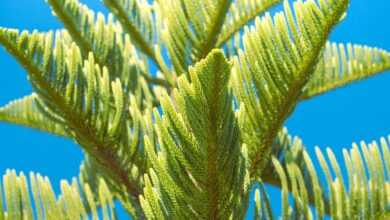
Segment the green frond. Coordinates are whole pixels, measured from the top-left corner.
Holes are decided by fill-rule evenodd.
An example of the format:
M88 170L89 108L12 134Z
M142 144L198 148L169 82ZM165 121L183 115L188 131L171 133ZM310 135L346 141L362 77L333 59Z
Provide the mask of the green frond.
M91 190L91 198L95 203L98 207L100 205L99 204L97 200L98 196L98 190L100 182L97 180L102 179L107 183L104 179L104 176L103 176L98 168L98 162L94 161L94 159L87 155L86 154L84 159L81 163L78 178L81 184L87 184L90 186ZM112 189L109 190L113 193L113 196L114 198L115 196L115 192L114 194ZM87 202L89 201L84 201Z
M66 127L61 120L57 118L52 118L51 114L44 114L48 111L43 105L39 105L39 101L37 95L34 93L25 97L12 101L6 105L0 108L0 121L9 123L16 124L46 132L60 136L68 136L66 129Z
M54 42L52 33L42 34L35 32L31 34L24 32L20 36L17 30L0 29L0 42L22 65L28 72L29 78L40 99L53 114L65 122L70 135L90 154L94 156L105 169L105 173L126 187L126 192L135 197L139 195L139 190L128 177L128 171L122 167L123 160L116 153L128 143L131 128L128 127L127 112L129 97L125 94L120 80L110 81L107 68L101 68L96 64L92 55L83 62L80 51L74 43L67 44L66 33L57 32Z
M143 0L103 0L104 3L108 8L117 18L121 24L125 32L128 33L133 44L137 46L140 50L151 58L156 62L156 57L155 52L153 46L158 42L158 38L154 23L153 7L147 1Z
M113 196L113 199L120 201L125 210L135 219L141 219L144 217L140 206L136 198L124 196L123 194L124 188L108 177L102 172L102 168L100 163L93 157L85 154L85 160L81 163L79 177L81 184L88 184L91 189L91 198L97 206L101 206L98 200L99 192L99 186L100 184L99 179L103 179ZM143 182L141 174L142 174L146 171L141 170L135 165L131 163L132 167L131 172L128 176L135 182L136 182L139 188L143 188ZM90 212L89 208L87 211ZM142 155L139 155L140 158Z
M15 56L28 72L30 80L42 103L50 115L63 121L70 137L80 144L87 154L93 157L99 173L105 180L113 193L134 216L143 216L140 212L135 213L131 210L140 210L138 197L143 187L142 175L149 169L145 156L143 136L148 135L151 139L154 135L152 114L150 109L152 104L142 100L126 91L118 78L110 80L108 69L97 64L91 54L83 63L80 50L74 43L68 43L66 32L58 32L54 42L51 33L44 34L35 32L31 34L24 32L20 35L16 30L0 29L0 41L11 54ZM143 102L142 111L139 102Z
M108 19L100 12L96 14L85 5L81 4L78 0L48 0L48 3L52 6L53 12L64 25L72 39L80 49L81 54L84 59L88 58L89 54L93 53L95 59L100 66L107 66L114 73L122 73L116 69L121 67L115 65L125 59L121 56L124 51L124 39L120 25L115 22L110 14ZM136 51L132 48L128 48L131 52Z
M289 135L287 129L285 128L278 132L278 134L273 144L272 148L272 152L271 156L276 159L281 166L286 170L289 164L294 163L300 170L303 177L303 181L298 184L306 185L307 190L307 196L308 202L311 205L318 203L313 195L315 194L313 190L316 190L316 193L323 194L324 205L318 208L319 211L329 215L329 211L330 213L328 198L325 194L324 190L318 187L313 188L313 186L318 186L318 182L313 183L310 179L310 170L312 167L305 162L304 157L304 153L306 148L303 144L302 140L298 137L293 137ZM261 174L260 180L256 181L257 182L270 184L277 187L282 188L282 180L278 174L275 168L273 160L269 160L266 165ZM291 187L289 187L287 192L291 192ZM290 185L291 186L290 180L287 180ZM263 197L266 195L262 195Z
M147 1L143 0L102 0L105 4L118 19L121 23L124 30L129 34L132 41L143 52L149 56L154 60L156 60L153 46L158 42L154 22L153 10L152 6Z
M169 86L168 83L173 84L173 79L170 71L163 60L160 49L158 46L161 42L160 37L158 34L156 22L156 14L153 6L149 4L147 0L103 0L104 3L118 19L124 30L130 37L130 39L135 46L152 60L163 74L168 82L161 81L160 83L156 82L156 84L167 84L164 86Z
M91 195L91 190L90 186L86 184L81 185L74 179L71 184L63 180L61 183L61 194L57 197L54 193L49 179L38 174L30 173L30 185L26 177L22 172L18 175L13 171L8 170L3 177L3 182L0 186L0 219L9 220L19 219L38 220L49 220L53 219L60 220L78 219L83 220L96 219L112 220L116 219L112 196L104 182L100 180L97 200L100 205L100 212L94 201L90 199ZM89 214L86 210L90 210Z
M327 157L317 148L316 153L323 175L314 169L313 163L307 152L303 152L303 158L308 167L309 174L312 185L311 190L303 184L304 180L302 171L296 163L292 161L288 163L285 169L275 157L273 160L274 165L282 181L282 202L283 206L282 215L283 219L324 219L323 204L329 205L330 210L329 217L332 219L379 219L385 216L389 215L390 195L390 190L388 181L390 170L389 164L390 158L388 141L382 138L379 145L376 141L368 144L361 142L360 147L354 144L352 150L343 150L344 160L344 164L347 170L347 176L342 176L340 166L333 152L328 148L326 153ZM257 215L257 219L270 219L264 217L264 212L268 215L272 215L268 209L264 209L263 198L256 199ZM309 190L314 192L315 204L314 202L315 213L309 208L308 195ZM327 194L329 197L329 202L325 200L320 189L327 189ZM287 192L291 186L291 195L293 199L289 201ZM265 197L263 191L257 191L257 196ZM319 180L325 177L325 182ZM325 185L320 185L321 181ZM262 212L262 216L258 215Z
M157 132L159 139L159 149L156 153L152 145L147 141L146 146L152 169L145 178L145 184L144 193L141 197L141 204L148 219L241 219L245 214L248 178L246 170L245 153L241 152L241 147L239 143L239 131L232 105L232 98L229 93L228 84L231 66L226 60L222 52L215 50L189 70L190 80L183 76L179 78L178 89L174 91L174 102L167 95L163 98L162 103L164 113L161 119L157 119Z
M31 34L24 32L19 35L18 31L12 30L0 29L0 40L8 51L18 59L28 72L30 80L39 97L48 107L51 111L64 120L74 120L78 117L83 118L85 122L90 122L89 127L100 127L101 134L98 136L111 136L115 134L119 127L123 112L125 97L123 93L120 81L118 79L114 82L109 82L109 74L107 68L101 68L96 64L92 55L83 63L80 51L76 45L65 43L66 37L62 38L61 32L57 32L55 42L53 39L53 33L42 34L35 32ZM111 106L109 100L114 100L114 106ZM103 113L108 110L112 110L108 113ZM72 129L73 125L67 125ZM72 123L81 123L75 121ZM51 46L55 43L55 47Z
M206 56L216 45L220 31L224 23L228 10L230 7L232 0L206 0L202 1L184 0L159 0L156 9L160 20L158 28L162 32L161 36L170 56L170 60L177 74L187 73L187 68Z
M144 57L137 55L137 51L132 42L132 38L124 34L121 25L115 21L110 13L107 19L101 12L96 14L85 5L81 4L78 0L47 0L54 12L63 23L69 34L80 49L83 58L87 59L91 51L97 63L102 67L108 68L111 79L120 78L123 84L132 89L137 88L134 84L138 82L139 74L148 81L163 86L170 86L162 79L156 79L149 75L147 61ZM151 93L152 91L146 89L145 93Z
M244 141L248 146L251 163L250 174L255 175L260 174L270 154L272 143L283 123L295 107L300 97L303 88L313 73L321 51L333 26L338 23L348 5L348 0L331 0L318 2L312 1L298 1L294 3L294 16L287 0L284 4L284 13L277 13L273 20L268 13L263 19L256 18L254 27L245 31L243 39L244 51L240 51L233 69L233 82L236 94L241 105L240 120Z
M283 128L277 135L276 139L275 139L273 144L271 153L272 157L277 158L280 164L284 166L288 163L293 162L297 164L301 169L305 169L305 165L303 161L303 151L305 150L305 146L303 144L301 139L297 137L293 137L288 133L287 128ZM261 174L261 181L265 183L271 184L276 186L280 186L280 181L279 177L275 171L274 166L272 160L269 160L262 173Z
M316 70L309 82L305 88L301 98L304 99L308 99L313 97L343 86L355 81L364 79L390 69L390 53L380 49L360 45L346 44L348 45L332 43L327 43L323 56L316 68Z
M268 195L263 184L261 183L260 182L259 189L256 189L254 197L254 201L255 205L254 210L254 215L253 219L256 220L272 220L274 219L271 205Z
M137 108L138 104L134 101L134 97L131 98L129 109L129 114L131 119L128 123L128 136L123 137L123 142L116 151L115 153L120 163L121 168L126 171L127 176L137 189L142 189L144 186L143 176L148 170L150 166L146 159L146 154L144 144L144 135L148 136L150 141L155 145L155 135L153 127L153 119L151 111L147 108L142 112ZM107 184L110 190L118 200L120 200L125 209L135 218L142 218L143 214L137 197L129 197L122 193L127 190L120 184L118 184L117 180L113 179L103 171L106 169L104 164L100 163L93 155L85 155L85 159L80 168L80 180L93 186L96 186L96 179L103 178Z
M81 5L77 0L48 0L47 2L50 4L53 10L53 14L59 18L63 22L65 27L76 43L79 47L84 57L87 57L89 53L94 51L96 46L92 43L99 40L95 37L98 37L100 41L105 32L104 27L105 23L103 14L98 14L99 25L96 25L97 31L93 30L95 26L95 17L95 13L91 10L85 5ZM114 33L114 27L111 21L111 30L110 37L113 37ZM96 34L100 32L100 36Z
M134 219L243 219L247 215L251 185L260 184L255 194L255 219L274 219L264 183L281 188L282 219L322 219L328 215L334 219L386 219L390 214L390 150L386 140L382 138L380 148L377 143L354 145L351 151L344 151L345 176L334 154L328 149L325 157L319 149L315 149L322 173L317 171L300 138L291 136L282 127L299 102L331 90L390 69L390 52L359 45L327 43L331 30L343 19L349 0L296 0L291 8L288 0L284 0L284 10L273 17L266 11L281 0L153 0L102 0L112 14L96 13L78 0L47 0L56 16L63 22L65 29L47 33L20 31L0 27L0 43L23 67L34 90L33 94L11 102L0 109L0 121L22 125L69 138L80 144L86 156L80 168L79 181L61 182L61 196L55 195L47 178L32 174L29 187L25 176L8 170L0 187L0 220L27 219L116 219L112 201L117 200Z
M241 30L257 17L261 15L273 6L281 2L281 0L240 0L231 5L226 19L223 27L219 36L218 41L216 47L221 47L230 39Z

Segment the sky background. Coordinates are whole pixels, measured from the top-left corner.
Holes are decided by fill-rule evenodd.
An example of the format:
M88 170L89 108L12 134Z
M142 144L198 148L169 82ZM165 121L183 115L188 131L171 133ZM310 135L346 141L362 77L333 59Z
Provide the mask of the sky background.
M389 100L390 88L390 73L385 73L331 92L300 104L287 122L287 126L291 134L300 136L311 153L316 145L323 149L330 145L338 158L341 159L341 149L345 147L349 148L352 142L376 140L390 134L390 104ZM60 179L70 179L78 174L80 162L83 158L80 148L71 141L30 129L8 124L0 123L0 173L10 168L27 173L31 171L37 172L50 177L54 187L58 192ZM349 42L379 47L390 51L390 26L389 22L390 2L386 0L369 1L365 0L351 0L351 4L346 18L333 32L331 36L332 41L345 43ZM62 27L61 23L51 15L51 10L44 0L0 0L0 26L21 29L45 31ZM30 94L32 90L26 78L26 74L13 58L0 47L0 107L14 99ZM92 8L106 11L99 0L81 0ZM270 188L273 199L273 204L277 209L281 208L278 201L279 195L275 189Z

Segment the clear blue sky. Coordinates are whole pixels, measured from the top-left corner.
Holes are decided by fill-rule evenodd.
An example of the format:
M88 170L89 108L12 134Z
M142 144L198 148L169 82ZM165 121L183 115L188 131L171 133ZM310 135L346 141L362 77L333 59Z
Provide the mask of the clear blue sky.
M337 156L341 156L341 147L349 147L353 141L378 139L382 136L390 135L390 104L389 100L390 88L390 76L389 72L332 92L300 104L287 123L290 132L301 137L311 153L314 145L319 145L322 149L330 145L334 150ZM0 159L0 173L10 168L26 172L34 171L49 176L56 190L60 179L69 179L78 175L79 165L83 157L79 148L71 141L22 127L0 123L1 152ZM338 42L351 42L376 46L390 51L390 2L386 0L369 1L365 0L351 0L351 5L346 20L333 31L331 40ZM62 27L61 23L52 15L44 0L1 0L0 7L0 26L31 30L36 29L43 31ZM11 100L29 94L32 90L26 78L26 74L13 58L0 48L0 105L4 105ZM99 0L81 0L95 9L105 10ZM278 200L273 198L273 202L278 208Z

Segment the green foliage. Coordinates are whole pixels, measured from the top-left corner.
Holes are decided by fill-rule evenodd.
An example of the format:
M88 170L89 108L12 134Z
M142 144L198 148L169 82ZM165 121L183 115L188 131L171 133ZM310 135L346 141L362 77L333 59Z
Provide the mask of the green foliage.
M334 154L329 147L326 151L328 161L318 147L316 152L319 163L323 171L322 177L314 168L313 162L306 151L302 151L303 161L306 165L304 170L297 160L288 159L283 167L276 157L273 158L273 163L277 172L281 179L282 191L282 219L322 219L326 213L333 219L376 219L385 218L389 211L390 193L389 183L386 177L390 171L389 160L390 162L390 155L388 143L389 139L382 138L379 145L376 141L368 144L362 141L359 148L357 144L353 144L352 150L343 150L344 159L344 163L347 169L347 178L343 178L340 166ZM262 186L256 192L255 200L256 206L255 219L273 219L272 214L271 205L267 200L262 198L268 198ZM314 199L313 204L315 208L315 215L308 205L311 195L314 195ZM292 204L288 200L288 191L292 191ZM327 189L329 198L324 197L322 189ZM311 187L305 187L305 182L311 182ZM325 178L325 184L320 184L321 177ZM297 150L301 150L298 146Z
M85 151L95 156L102 165L103 170L106 175L113 179L123 197L130 193L134 198L138 196L139 188L138 183L134 183L129 174L137 160L129 161L132 156L131 152L138 149L139 138L132 135L138 133L130 125L138 122L130 114L136 117L137 112L128 110L128 103L134 103L134 96L128 98L129 93L125 94L121 81L117 78L111 82L107 67L100 68L90 52L88 59L83 62L81 53L77 46L71 42L66 32L57 32L53 41L53 33L36 33L29 34L25 32L19 35L17 31L5 29L0 29L0 40L6 45L6 49L12 53L27 70L32 84L38 93L40 102L50 111L44 112L58 119L60 123L65 125L69 135L82 146ZM121 184L126 190L120 188ZM134 145L132 149L128 146ZM138 165L143 166L143 162Z
M234 116L230 94L228 88L228 84L231 66L220 51L212 51L207 57L189 69L189 80L183 76L178 79L178 89L174 91L172 102L167 94L162 100L162 106L164 113L162 119L157 119L157 133L160 138L159 143L160 151L156 153L150 143L147 142L148 155L152 163L152 169L145 180L144 196L141 197L141 203L147 217L152 219L241 219L245 214L246 199L247 192L242 190L248 188L248 179L245 160L245 147L241 150L238 125ZM190 211L184 208L188 207Z
M0 27L0 43L25 69L35 93L11 102L0 109L0 121L22 125L74 140L86 154L80 169L79 179L69 184L63 183L61 195L56 197L48 180L37 175L31 175L31 188L27 186L26 178L9 171L4 178L5 203L0 195L0 219L98 219L98 209L103 211L102 219L116 219L112 201L119 201L133 219L243 219L248 212L250 188L258 186L255 198L255 219L273 219L274 214L264 184L271 184L282 189L282 219L321 219L326 215L336 219L386 219L389 214L390 197L389 192L390 155L387 141L381 140L381 151L375 142L344 152L346 176L342 175L341 168L331 150L326 150L331 169L321 152L317 150L320 170L316 169L301 139L289 135L283 125L300 102L337 88L390 69L390 53L384 50L361 45L328 43L328 37L332 29L343 19L349 0L297 0L291 5L288 1L284 1L284 10L272 16L265 12L280 0L155 0L152 4L145 0L102 0L112 14L97 13L75 0L48 0L53 12L64 25L65 29L54 32L28 32ZM325 175L325 182L320 178L321 169Z
M257 172L261 172L263 165L269 158L272 143L278 131L287 117L292 112L300 97L302 90L314 72L318 57L325 43L330 30L339 20L347 7L348 1L325 1L318 5L311 1L303 3L299 1L294 4L295 17L287 1L285 1L284 13L277 13L273 19L268 15L261 19L257 19L253 28L244 32L244 51L240 51L235 60L233 84L241 106L240 120L243 133L243 140L248 146L251 163L250 173L255 176Z
M112 196L103 180L98 180L100 183L97 189L97 200L103 211L99 214L97 210L97 204L92 198L93 194L89 185L85 184L80 185L75 179L70 183L66 181L61 181L61 194L58 196L55 195L50 182L47 177L44 177L38 174L30 173L29 184L26 176L21 172L18 176L15 171L8 170L3 177L3 181L0 192L0 219L4 220L27 219L31 220L36 219L40 220L43 219L56 219L60 220L79 219L87 220L90 219L95 219L116 220L114 205L112 202Z
M154 22L153 18L152 13L154 13L153 7L149 5L147 1L143 0L138 1L134 0L104 0L105 5L113 12L121 23L125 31L129 34L130 38L135 45L144 53L154 60L153 61L157 64L161 64L156 60L158 59L153 47L155 43L158 43L156 33Z
M261 14L265 12L272 6L277 4L281 2L281 0L241 0L243 1L238 1L230 6L229 10L227 13L225 23L223 26L216 45L221 47L225 43L240 31L244 27L253 20Z
M381 72L390 68L390 56L389 52L376 48L372 48L365 46L348 44L348 45L332 43L327 43L323 56L316 68L317 68L313 76L310 81L306 86L302 95L301 99L307 99L312 97L342 86L354 81L363 79L377 73Z
M29 127L54 134L60 136L67 136L65 125L60 123L61 122L54 117L52 117L48 114L45 115L44 112L50 111L43 105L45 104L40 104L39 99L35 93L34 94L10 102L10 103L0 109L0 121L6 122L13 123ZM42 107L42 111L38 110Z

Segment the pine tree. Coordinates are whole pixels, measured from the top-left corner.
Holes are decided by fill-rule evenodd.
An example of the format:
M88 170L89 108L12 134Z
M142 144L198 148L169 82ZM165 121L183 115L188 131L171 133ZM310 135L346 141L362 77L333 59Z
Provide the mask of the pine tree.
M299 103L329 91L390 69L390 53L373 47L329 42L328 37L335 26L343 21L349 0L298 0L292 3L278 0L154 0L102 0L111 13L107 15L95 12L76 0L47 0L55 16L65 25L63 30L44 32L31 32L0 28L0 44L24 67L34 90L33 94L11 102L0 109L0 121L22 125L74 140L83 150L86 160L81 164L80 175L70 183L61 182L61 195L55 195L47 178L32 173L29 178L10 170L4 175L0 192L0 219L116 219L114 201L119 201L133 219L244 219L249 205L251 189L255 188L255 219L275 219L264 184L271 184L281 189L282 219L322 219L326 216L336 219L390 219L390 158L389 139L382 138L379 142L362 143L342 152L347 173L342 173L339 163L330 148L324 153L317 149L315 153L322 170L315 169L312 156L307 153L301 139L290 136L283 124ZM283 4L283 11L272 16L267 11L276 4ZM325 175L326 182L319 181Z

